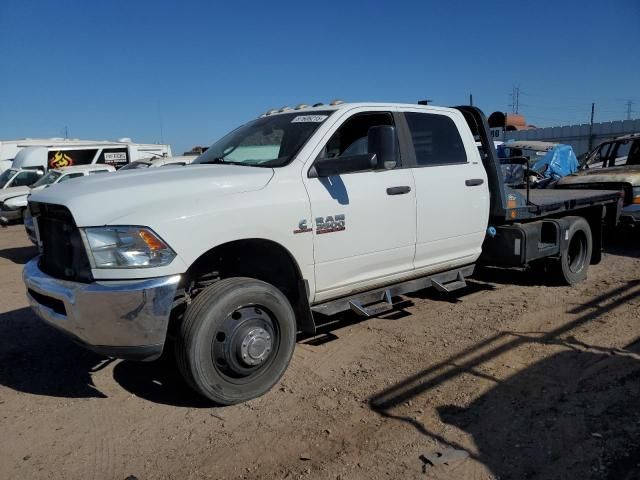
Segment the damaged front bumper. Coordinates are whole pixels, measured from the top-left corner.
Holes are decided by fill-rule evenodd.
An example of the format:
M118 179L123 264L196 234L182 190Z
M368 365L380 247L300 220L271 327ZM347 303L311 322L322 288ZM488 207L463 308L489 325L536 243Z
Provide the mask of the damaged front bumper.
M29 301L36 314L48 324L66 333L95 352L110 357L140 360L153 360L161 355L166 337L173 302L180 279L179 275L140 280L81 283L56 279L42 272L38 266L39 256L26 264L23 275Z

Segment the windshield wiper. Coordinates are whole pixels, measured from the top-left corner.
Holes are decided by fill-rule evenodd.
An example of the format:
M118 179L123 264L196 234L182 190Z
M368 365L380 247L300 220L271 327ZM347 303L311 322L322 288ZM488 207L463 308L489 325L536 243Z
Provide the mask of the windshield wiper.
M200 162L200 163L205 164L218 164L229 163L223 158L225 157L217 157L210 160L208 160L204 162Z
M254 166L256 165L252 165L245 162L235 161L231 161L227 160L223 157L217 157L210 160L199 162L197 163L204 164L222 164L231 165L250 166Z

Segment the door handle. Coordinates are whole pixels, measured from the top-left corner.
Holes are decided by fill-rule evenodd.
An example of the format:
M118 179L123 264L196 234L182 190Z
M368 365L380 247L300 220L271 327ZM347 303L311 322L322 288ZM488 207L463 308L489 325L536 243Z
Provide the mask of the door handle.
M465 181L465 185L470 187L472 186L476 186L481 185L485 182L484 181L483 179L468 179Z
M388 195L397 195L409 193L412 189L408 186L397 186L395 187L390 187L386 189L386 191Z

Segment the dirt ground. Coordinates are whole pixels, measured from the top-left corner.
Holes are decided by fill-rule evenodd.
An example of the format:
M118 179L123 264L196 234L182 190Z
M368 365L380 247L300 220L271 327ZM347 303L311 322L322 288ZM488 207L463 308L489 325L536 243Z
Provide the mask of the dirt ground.
M382 318L359 322L348 314L313 339L301 339L284 380L268 395L242 405L215 409L188 390L167 358L151 363L111 361L86 351L38 321L28 308L21 276L22 265L35 254L20 225L0 230L0 479L181 479L220 478L297 479L608 479L640 479L640 235L627 235L609 248L602 264L591 268L588 280L574 288L545 286L546 278L519 271L483 270L464 291L445 296L426 291L406 298L404 309Z

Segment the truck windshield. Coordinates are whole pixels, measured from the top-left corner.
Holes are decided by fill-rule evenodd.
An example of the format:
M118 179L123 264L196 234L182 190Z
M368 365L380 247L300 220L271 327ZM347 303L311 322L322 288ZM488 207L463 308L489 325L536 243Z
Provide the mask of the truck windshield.
M7 184L13 177L17 172L17 170L13 169L10 169L6 170L0 174L0 189L5 187Z
M63 174L54 170L50 170L50 171L35 183L32 186L32 188L48 185L55 183L60 177Z
M281 114L259 118L236 129L211 146L208 150L196 159L193 163L198 164L226 163L238 165L261 167L280 167L289 163L320 125L331 115L332 111L313 111L312 113L301 111Z

